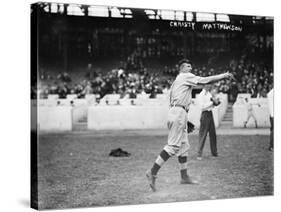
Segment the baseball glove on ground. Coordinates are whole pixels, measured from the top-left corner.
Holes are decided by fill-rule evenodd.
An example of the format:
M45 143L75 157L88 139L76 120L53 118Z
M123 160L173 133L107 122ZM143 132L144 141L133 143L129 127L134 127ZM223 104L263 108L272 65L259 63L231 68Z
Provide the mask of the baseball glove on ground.
M109 156L118 157L129 157L131 154L126 151L122 150L124 149L118 148L116 149L111 150L111 153L110 151Z
M192 123L188 121L187 124L188 128L187 132L188 130L188 133L190 133L194 131L195 127L196 126Z

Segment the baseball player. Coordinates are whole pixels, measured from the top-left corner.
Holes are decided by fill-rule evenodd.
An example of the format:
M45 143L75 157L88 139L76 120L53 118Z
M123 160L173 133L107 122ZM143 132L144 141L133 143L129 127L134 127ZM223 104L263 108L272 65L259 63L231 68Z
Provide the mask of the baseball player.
M156 176L159 170L164 163L172 156L177 155L180 166L181 184L193 184L198 182L192 180L187 173L187 152L189 148L189 145L187 133L187 113L189 109L189 105L191 104L192 87L199 85L204 85L210 83L216 82L220 80L233 77L232 73L227 73L206 77L202 77L196 76L191 73L192 69L191 61L187 59L184 59L179 62L179 73L172 85L170 91L170 107L168 115L168 123L167 123L169 131L168 136L168 141L159 155L156 159L151 169L150 169L145 173L152 191L156 192Z
M257 120L253 111L253 103L249 102L248 98L243 99L245 100L244 103L247 109L247 118L245 122L244 120L244 128L248 127L247 126L247 124L251 117L253 118L255 123L255 127L258 128L257 121ZM255 104L258 105L260 108L260 104Z

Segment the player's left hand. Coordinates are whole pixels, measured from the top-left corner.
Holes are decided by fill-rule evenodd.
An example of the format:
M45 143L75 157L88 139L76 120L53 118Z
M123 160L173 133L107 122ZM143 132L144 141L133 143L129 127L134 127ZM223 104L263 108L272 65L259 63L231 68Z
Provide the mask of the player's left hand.
M188 121L187 124L187 128L188 126L187 132L190 133L194 131L195 127L196 126L192 123Z
M211 98L211 102L212 101L214 106L218 106L221 102L220 103L219 99L213 98Z

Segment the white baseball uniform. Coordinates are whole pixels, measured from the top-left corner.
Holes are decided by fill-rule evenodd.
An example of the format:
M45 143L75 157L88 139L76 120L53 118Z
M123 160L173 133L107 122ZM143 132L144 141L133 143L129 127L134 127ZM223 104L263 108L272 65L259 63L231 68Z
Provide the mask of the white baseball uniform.
M168 127L169 131L168 138L168 144L163 149L170 155L187 156L187 152L190 146L188 141L187 124L188 119L187 118L187 112L191 103L192 95L192 88L197 85L202 78L193 74L189 72L187 73L180 73L176 78L171 87L170 94L170 107L168 115Z

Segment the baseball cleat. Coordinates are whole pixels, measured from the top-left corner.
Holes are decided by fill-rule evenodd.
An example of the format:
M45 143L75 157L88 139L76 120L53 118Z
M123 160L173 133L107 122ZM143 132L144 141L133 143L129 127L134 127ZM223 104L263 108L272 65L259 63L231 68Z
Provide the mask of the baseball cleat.
M193 180L188 176L184 178L181 178L180 184L198 184L198 181L194 180Z
M156 176L152 175L151 171L149 169L146 173L146 176L149 183L149 185L153 192L157 191L156 190L156 185L155 184L156 180Z

